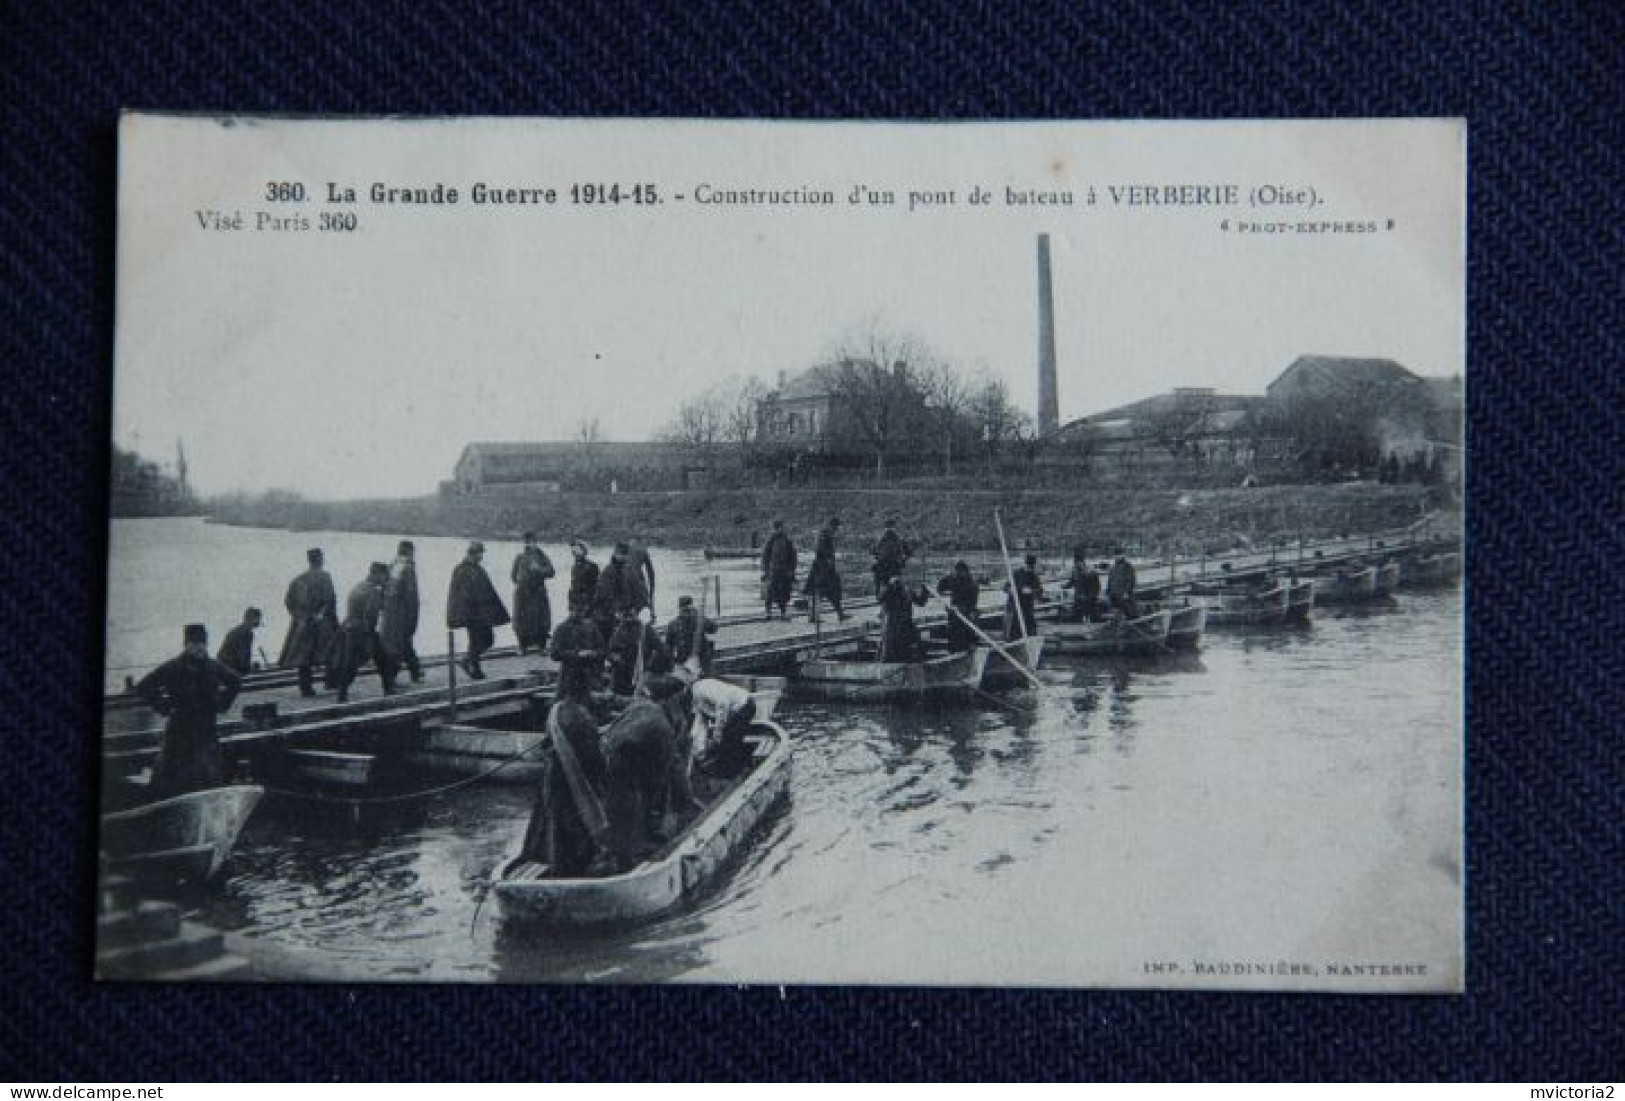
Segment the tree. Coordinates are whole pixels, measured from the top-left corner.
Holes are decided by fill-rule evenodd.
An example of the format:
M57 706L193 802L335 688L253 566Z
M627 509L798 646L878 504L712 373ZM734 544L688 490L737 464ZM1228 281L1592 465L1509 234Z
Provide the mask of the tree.
M766 384L752 375L734 386L723 404L722 438L730 445L737 448L740 466L749 467L762 441L770 436L771 426L763 421L769 414L766 403L770 391Z
M582 473L589 479L596 475L601 450L602 434L601 422L598 417L582 418L577 425L574 436L577 464Z
M998 458L1011 444L1016 442L1030 429L1031 417L1011 402L1007 383L1000 377L988 375L980 378L974 385L970 402L970 415L979 431L990 474L994 471Z
M661 435L669 441L683 446L693 458L708 470L714 469L717 448L722 439L726 418L724 402L716 391L712 390L680 404L676 415Z
M840 414L840 423L850 428L859 443L874 454L876 479L884 477L887 456L904 450L912 432L918 428L926 406L914 373L933 360L928 351L914 339L889 333L873 323L855 337L850 337L838 347L831 362L835 369L831 397Z
M941 450L944 475L951 475L955 450L974 445L976 434L970 415L974 393L971 383L950 364L938 361L926 364L919 372L918 380L931 426L932 442Z

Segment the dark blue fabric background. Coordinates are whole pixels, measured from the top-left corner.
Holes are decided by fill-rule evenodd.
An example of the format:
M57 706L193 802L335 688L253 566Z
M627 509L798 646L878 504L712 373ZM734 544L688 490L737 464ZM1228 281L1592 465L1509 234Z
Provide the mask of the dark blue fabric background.
M1287 5L969 4L736 6L708 0L666 6L384 3L320 5L269 0L255 4L7 5L0 31L5 113L3 479L0 522L13 581L0 588L4 620L0 942L0 1079L729 1077L1506 1078L1581 1082L1620 1075L1625 1045L1625 847L1622 843L1621 598L1621 170L1625 4L1544 3ZM1470 122L1471 667L1469 677L1470 994L1460 998L1403 999L995 991L362 987L179 989L89 983L111 338L116 114L122 106L246 111L879 117L1466 115Z

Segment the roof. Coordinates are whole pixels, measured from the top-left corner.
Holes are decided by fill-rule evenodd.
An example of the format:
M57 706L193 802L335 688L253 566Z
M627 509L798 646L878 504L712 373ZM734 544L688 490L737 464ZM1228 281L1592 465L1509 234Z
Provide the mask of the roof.
M1336 393L1373 384L1414 384L1422 381L1414 373L1392 359L1305 355L1297 358L1265 389L1272 397L1285 392L1305 392Z
M836 389L840 376L840 367L837 363L819 365L803 371L790 378L778 390L776 396L780 401L791 401L813 399L826 397Z

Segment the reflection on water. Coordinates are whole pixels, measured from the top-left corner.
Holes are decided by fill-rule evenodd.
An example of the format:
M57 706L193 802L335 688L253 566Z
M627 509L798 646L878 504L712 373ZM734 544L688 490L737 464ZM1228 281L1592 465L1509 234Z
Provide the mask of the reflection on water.
M1378 611L1326 610L1306 629L1209 635L1201 654L1114 662L1046 658L1043 687L940 712L785 702L779 716L796 741L791 796L717 892L693 910L638 930L595 936L505 926L484 882L516 844L531 809L529 788L482 785L355 817L272 799L250 823L223 879L205 900L210 920L242 935L244 948L267 977L470 980L954 982L1138 982L1139 960L1220 953L1263 958L1336 946L1382 959L1443 959L1455 942L1460 885L1460 594L1403 594Z

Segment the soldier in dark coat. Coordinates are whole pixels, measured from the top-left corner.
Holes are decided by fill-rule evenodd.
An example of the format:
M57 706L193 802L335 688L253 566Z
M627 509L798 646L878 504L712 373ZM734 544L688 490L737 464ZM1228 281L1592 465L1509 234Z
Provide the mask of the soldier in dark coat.
M421 683L423 675L414 642L420 608L418 582L415 565L415 547L411 541L400 541L397 556L390 566L388 580L384 588L382 613L379 630L379 643L391 664L397 670L404 665L413 683Z
M686 744L689 717L684 701L686 685L673 676L650 676L643 691L602 735L607 781L605 804L612 843L620 868L629 868L641 861L669 837L664 824L668 814L684 820L700 809L693 798L688 771L689 761L682 749Z
M632 696L639 685L640 641L642 675L670 673L673 667L670 654L661 638L652 625L642 617L653 615L646 609L641 612L625 615L620 619L608 645L608 661L612 691L618 696Z
M709 618L700 615L692 597L686 595L679 598L677 616L668 623L664 636L664 644L673 664L679 667L691 662L689 671L695 678L708 674L714 644L709 638L717 633L717 624Z
M976 620L979 600L979 586L965 560L957 561L952 571L938 582L937 592L948 597L951 608L960 614L949 613L947 624L947 639L952 650L961 651L973 648L977 641L974 633L961 616L973 622Z
M1137 581L1136 573L1132 565L1120 550L1110 569L1107 580L1108 601L1113 608L1132 618L1138 614L1135 592Z
M570 546L573 559L568 594L568 606L572 607L578 602L590 612L595 601L600 567L590 559L588 546L581 539L572 539Z
M881 639L879 660L883 662L909 662L917 660L919 655L920 639L913 617L913 607L925 604L929 596L921 587L908 585L899 577L893 576L879 595L882 614Z
M555 576L554 566L544 551L538 546L536 532L525 532L524 548L516 558L511 569L511 579L515 585L513 623L520 654L534 647L538 652L545 651L552 624L551 608L546 582Z
M794 544L786 532L782 520L774 520L772 533L763 549L761 559L761 575L764 587L763 595L767 618L771 618L774 605L778 606L782 618L788 619L787 607L793 591L797 562L797 554Z
M615 545L610 561L599 574L595 596L595 611L600 631L605 637L612 638L621 621L645 608L650 608L651 604L643 573L630 561L630 549L627 543L621 542Z
M1067 618L1072 622L1083 622L1096 619L1099 615L1099 607L1102 587L1100 576L1087 560L1087 549L1079 546L1074 553L1071 574L1060 588L1072 591L1072 604Z
M897 533L895 520L889 518L885 523L884 532L871 551L874 560L872 570L877 598L881 596L890 580L901 575L910 554L910 549Z
M346 702L360 667L368 661L373 661L379 674L384 694L393 694L395 670L379 644L378 626L390 570L383 562L373 562L364 580L352 588L347 597L346 614L327 664L327 686L336 689L339 702Z
M640 543L629 544L627 560L642 582L647 596L649 606L653 608L655 596L655 569L647 548Z
M262 614L258 608L250 607L245 611L241 622L229 630L217 652L216 659L239 676L248 673L253 667L254 632L261 626Z
M568 615L553 634L549 656L559 664L559 690L561 694L589 694L597 688L606 657L606 643L588 614L588 604L584 599L572 598Z
M814 558L803 589L809 600L809 621L817 620L818 610L817 605L820 598L828 600L834 608L840 620L848 618L842 607L842 587L837 562L838 558L837 539L841 522L836 516L820 532L815 549Z
M206 627L198 623L185 627L183 652L146 675L135 687L136 694L166 719L161 749L153 771L150 789L155 800L218 786L226 781L226 770L217 735L216 716L231 707L241 684L237 674L208 655Z
M589 687L583 678L561 674L558 697L548 718L548 747L541 758L542 772L531 817L521 851L521 859L547 865L553 878L613 872L614 868L604 803L607 786L607 774L597 723L590 708ZM585 641L584 631L596 640L597 631L587 620L576 617L575 608L553 637L555 653L562 644ZM566 741L562 752L557 740Z
M1038 571L1037 555L1028 553L1021 567L1013 569L1014 591L1009 593L1006 610L1006 640L1019 639L1036 630L1035 617L1035 604L1044 594Z
M483 543L475 541L470 543L464 559L453 571L447 600L447 624L450 629L466 628L468 636L467 654L460 662L460 666L471 679L485 679L480 657L494 644L494 628L510 622L509 615L482 564L485 549Z
M281 667L297 666L299 690L302 696L314 696L313 665L324 659L337 628L336 593L331 577L323 567L324 559L320 548L307 550L308 569L291 582L285 595L285 607L290 617L290 625L278 662Z

